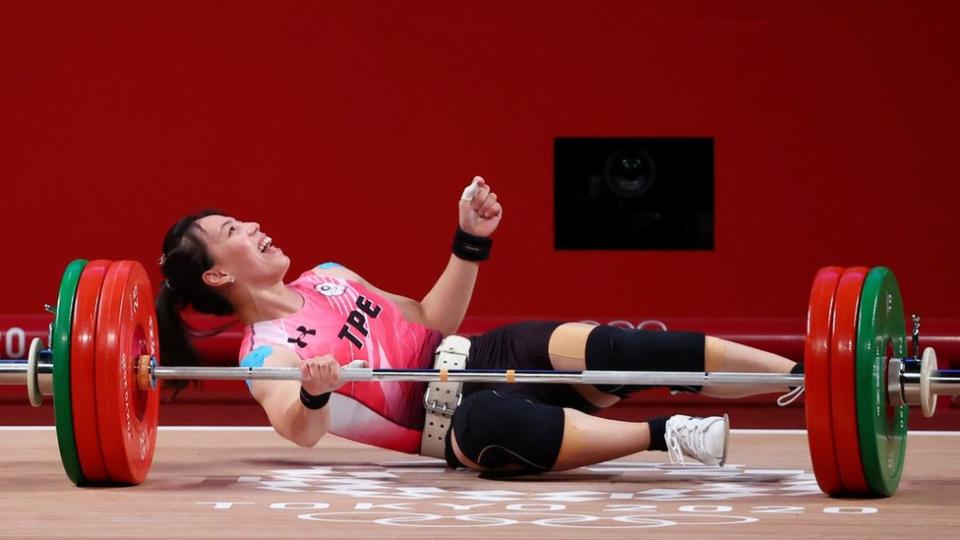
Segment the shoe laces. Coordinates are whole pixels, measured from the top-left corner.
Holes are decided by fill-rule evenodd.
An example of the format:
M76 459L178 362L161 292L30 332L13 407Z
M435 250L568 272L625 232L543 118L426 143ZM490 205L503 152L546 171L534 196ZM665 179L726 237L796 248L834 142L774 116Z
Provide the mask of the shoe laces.
M705 444L704 429L696 417L672 423L667 429L665 435L665 440L669 456L671 463L677 463L684 465L685 463L683 450L685 445L689 452L695 455L705 453Z
M785 394L781 395L777 400L778 406L783 407L789 405L798 399L804 392L804 385L801 385L794 388Z

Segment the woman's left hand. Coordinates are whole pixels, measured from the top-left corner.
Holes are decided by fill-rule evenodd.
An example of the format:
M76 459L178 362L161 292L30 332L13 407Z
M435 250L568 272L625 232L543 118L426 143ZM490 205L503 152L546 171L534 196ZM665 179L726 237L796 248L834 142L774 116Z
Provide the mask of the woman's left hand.
M459 226L465 232L478 237L489 237L496 229L502 217L502 207L497 200L497 196L486 183L482 177L476 176L470 186L465 189L459 204Z

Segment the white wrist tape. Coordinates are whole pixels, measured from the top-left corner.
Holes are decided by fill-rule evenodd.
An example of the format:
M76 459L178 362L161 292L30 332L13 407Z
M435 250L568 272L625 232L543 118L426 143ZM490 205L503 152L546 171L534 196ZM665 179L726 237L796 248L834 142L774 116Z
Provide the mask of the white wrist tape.
M474 177L473 181L464 190L461 197L461 201L471 201L479 188L480 177Z

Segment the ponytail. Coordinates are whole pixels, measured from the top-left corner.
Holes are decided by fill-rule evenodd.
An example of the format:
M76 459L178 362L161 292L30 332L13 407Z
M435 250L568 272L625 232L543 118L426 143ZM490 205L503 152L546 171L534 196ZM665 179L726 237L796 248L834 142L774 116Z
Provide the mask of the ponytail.
M191 342L191 335L195 334L182 318L181 313L187 306L200 313L224 316L234 313L232 305L212 287L203 282L202 274L213 266L213 262L202 239L197 234L200 229L195 223L199 218L223 213L213 210L206 210L198 214L186 216L173 225L165 236L160 264L165 279L156 298L157 321L162 361L167 364L185 366L199 366L202 360ZM175 390L174 395L188 386L189 381L171 380L163 383Z

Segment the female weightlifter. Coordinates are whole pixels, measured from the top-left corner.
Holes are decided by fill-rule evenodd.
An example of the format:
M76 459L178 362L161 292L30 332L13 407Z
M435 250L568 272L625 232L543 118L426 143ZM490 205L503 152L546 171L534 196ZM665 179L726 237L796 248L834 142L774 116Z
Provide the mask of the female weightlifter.
M327 432L360 442L399 451L443 457L451 467L465 467L492 475L513 475L570 469L648 450L668 451L671 461L682 462L685 456L710 465L725 463L729 427L727 417L697 418L679 415L629 423L592 416L642 387L544 384L463 384L462 399L449 400L453 420L425 413L423 382L339 382L340 367L359 360L373 368L432 368L436 349L457 349L469 369L799 372L802 366L780 356L698 333L641 331L577 323L527 322L505 326L476 337L440 342L458 329L467 311L482 260L489 256L492 235L502 218L502 206L484 180L477 176L459 201L459 227L448 264L430 291L419 301L380 290L350 269L334 263L321 264L288 283L283 282L291 261L256 222L245 222L211 211L185 217L172 226L164 239L161 265L165 279L157 299L162 353L185 363L200 363L179 312L188 306L201 313L237 316L245 327L240 354L241 366L300 367L303 381L252 381L247 383L278 434L298 445L311 448ZM753 386L682 388L717 397L737 397L782 389Z

